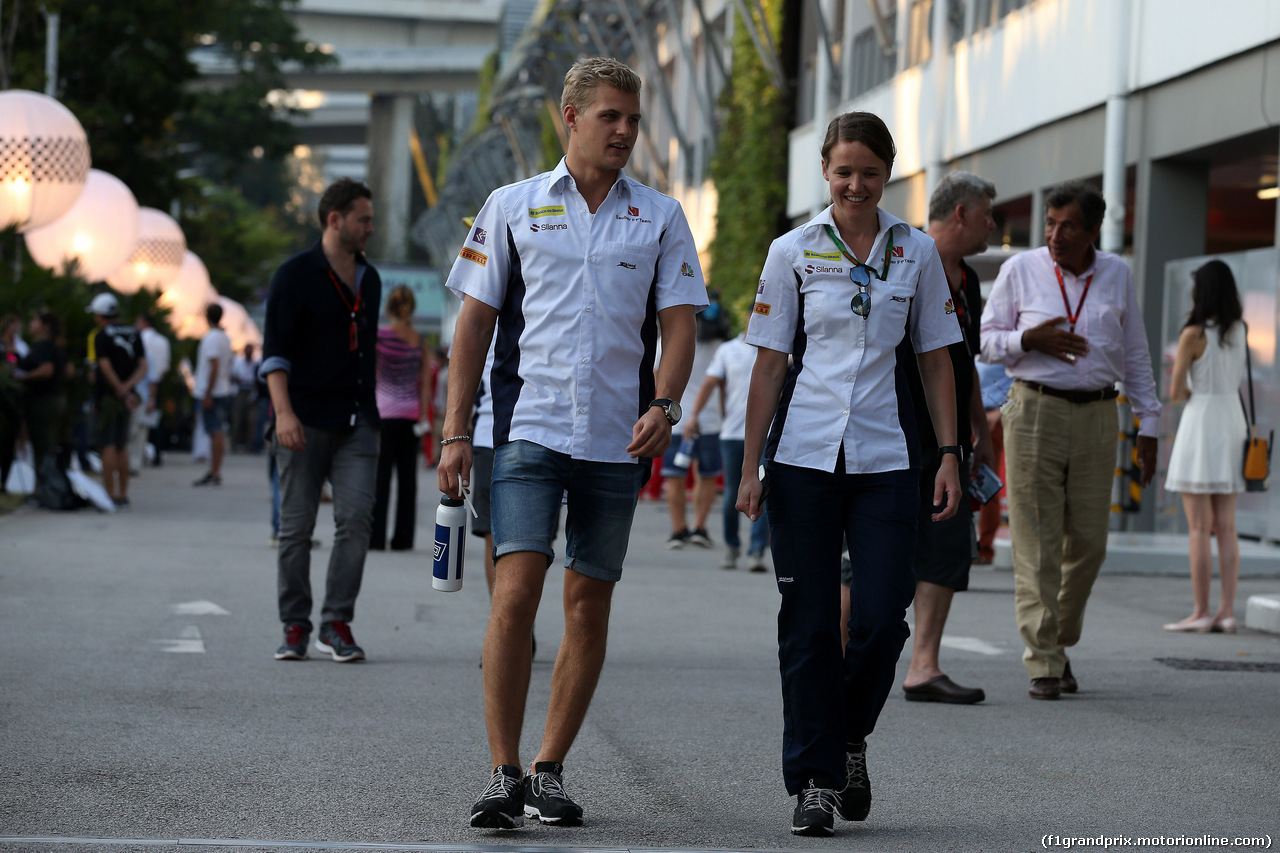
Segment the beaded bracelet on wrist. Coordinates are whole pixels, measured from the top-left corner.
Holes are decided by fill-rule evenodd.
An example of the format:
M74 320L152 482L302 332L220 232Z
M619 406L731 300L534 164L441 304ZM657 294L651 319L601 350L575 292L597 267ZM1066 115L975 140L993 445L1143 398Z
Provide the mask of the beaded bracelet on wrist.
M468 435L459 435L444 439L440 442L442 447L455 442L464 441L471 444L472 438Z

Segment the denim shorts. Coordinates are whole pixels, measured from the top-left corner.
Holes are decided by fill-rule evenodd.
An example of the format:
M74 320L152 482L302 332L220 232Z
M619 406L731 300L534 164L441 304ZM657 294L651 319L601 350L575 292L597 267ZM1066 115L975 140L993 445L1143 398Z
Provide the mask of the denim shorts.
M511 553L536 552L546 555L549 566L555 555L553 545L563 496L567 495L565 567L589 577L608 582L617 582L621 576L643 472L641 464L580 461L529 441L514 441L496 448L491 485L491 511L494 560Z
M719 434L704 434L698 436L694 441L692 457L697 462L698 477L712 477L720 474L722 467ZM678 477L686 475L689 468L676 465L675 458L683 441L683 436L677 433L672 436L672 441L663 458L662 477Z
M228 427L228 418L231 400L230 396L212 398L212 406L206 410L198 399L196 404L205 432L210 435L220 432L225 432Z

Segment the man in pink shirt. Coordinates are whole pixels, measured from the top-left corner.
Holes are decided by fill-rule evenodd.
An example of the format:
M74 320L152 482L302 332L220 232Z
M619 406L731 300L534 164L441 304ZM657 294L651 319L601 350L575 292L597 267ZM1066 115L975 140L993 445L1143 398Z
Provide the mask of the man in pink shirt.
M1159 406L1142 316L1130 269L1119 256L1094 250L1106 206L1098 191L1084 182L1067 182L1046 195L1045 246L1010 259L1002 267L983 312L981 328L982 361L1004 364L1014 381L1003 411L1008 496L1018 627L1026 648L1023 659L1031 679L1029 694L1033 699L1058 699L1062 693L1075 693L1078 687L1065 650L1079 641L1087 599L1105 557L1117 437L1116 383L1121 381L1140 425L1137 446L1144 487L1155 471Z

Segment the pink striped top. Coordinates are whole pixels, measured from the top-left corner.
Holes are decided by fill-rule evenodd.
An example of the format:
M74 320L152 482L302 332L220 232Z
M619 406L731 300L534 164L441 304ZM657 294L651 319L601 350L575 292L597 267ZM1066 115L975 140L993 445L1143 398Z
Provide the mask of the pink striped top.
M420 381L423 353L420 347L415 347L405 342L389 326L379 327L376 347L377 359L376 401L380 417L387 418L419 420L420 415Z

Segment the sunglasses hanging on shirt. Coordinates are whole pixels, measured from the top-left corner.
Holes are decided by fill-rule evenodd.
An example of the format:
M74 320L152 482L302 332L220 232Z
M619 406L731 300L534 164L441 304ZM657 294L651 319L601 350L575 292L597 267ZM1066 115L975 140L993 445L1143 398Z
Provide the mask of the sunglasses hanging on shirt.
M893 232L890 228L887 238L883 262L883 271L879 272L858 259L852 253L841 241L832 227L828 225L824 227L843 256L854 265L850 271L850 278L853 284L859 288L859 292L851 299L851 309L855 315L865 318L869 316L871 308L871 294L869 288L873 275L881 281L886 280L894 247Z

